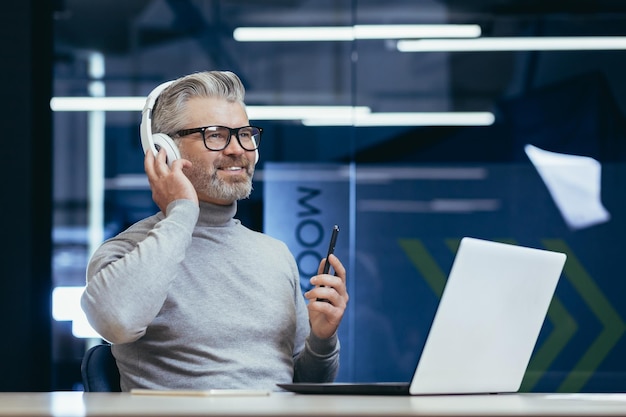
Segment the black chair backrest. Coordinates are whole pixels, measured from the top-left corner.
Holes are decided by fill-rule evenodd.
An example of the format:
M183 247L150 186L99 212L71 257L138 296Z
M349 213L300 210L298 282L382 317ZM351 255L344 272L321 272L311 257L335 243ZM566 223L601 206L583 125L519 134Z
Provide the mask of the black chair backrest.
M112 354L110 344L102 344L91 347L85 354L81 363L81 376L85 392L121 392L120 383L120 376L115 359Z

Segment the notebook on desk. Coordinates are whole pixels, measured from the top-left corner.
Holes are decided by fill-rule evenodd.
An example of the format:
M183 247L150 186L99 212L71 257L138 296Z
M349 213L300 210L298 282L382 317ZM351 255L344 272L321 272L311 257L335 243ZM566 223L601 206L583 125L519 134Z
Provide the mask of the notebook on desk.
M461 241L411 382L349 383L294 383L277 385L286 390L306 394L399 395L497 393L511 393L519 390L567 257L562 253L466 237Z

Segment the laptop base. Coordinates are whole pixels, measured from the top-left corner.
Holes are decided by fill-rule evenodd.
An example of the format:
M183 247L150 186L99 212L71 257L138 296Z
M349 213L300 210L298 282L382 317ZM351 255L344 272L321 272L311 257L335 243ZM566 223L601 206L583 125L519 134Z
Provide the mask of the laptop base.
M409 391L410 383L396 382L361 383L286 383L277 385L285 390L301 394L336 395L409 395Z

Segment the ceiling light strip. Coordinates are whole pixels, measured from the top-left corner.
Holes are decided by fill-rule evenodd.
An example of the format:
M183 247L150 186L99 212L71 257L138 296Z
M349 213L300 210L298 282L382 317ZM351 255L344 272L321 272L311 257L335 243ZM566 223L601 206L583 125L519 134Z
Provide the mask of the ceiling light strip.
M351 118L361 115L365 115L370 113L370 108L365 106L252 106L248 105L246 107L249 118L253 120L299 120L307 118L321 118L328 117Z
M453 52L508 51L544 51L589 50L621 50L626 49L626 37L591 36L593 37L513 37L466 39L437 39L415 40L401 40L397 42L397 49L402 52Z
M495 121L495 117L493 113L489 112L393 112L391 113L373 113L357 115L350 118L333 117L319 118L307 118L302 120L302 123L307 126L345 126L364 127L387 126L487 126L492 125Z
M310 117L352 117L356 115L370 113L370 108L366 106L260 106L248 105L246 107L249 117L256 120L298 120ZM53 97L50 102L51 109L56 112L111 111L142 111L145 101L145 97Z
M358 39L401 39L424 38L473 38L481 36L481 29L479 25L471 24L467 25L455 24L424 24L422 25L365 25L343 26L295 27L238 27L233 32L233 38L240 42L291 42L314 41L352 41Z
M246 109L251 120L301 120L305 125L312 126L449 126L484 126L493 124L495 117L491 112L412 112L372 113L369 107L365 106L258 106L248 105ZM145 102L145 97L53 97L50 103L51 109L56 112L120 111L141 111Z
M50 106L53 111L61 112L72 111L141 111L146 101L146 97L53 97L50 102Z

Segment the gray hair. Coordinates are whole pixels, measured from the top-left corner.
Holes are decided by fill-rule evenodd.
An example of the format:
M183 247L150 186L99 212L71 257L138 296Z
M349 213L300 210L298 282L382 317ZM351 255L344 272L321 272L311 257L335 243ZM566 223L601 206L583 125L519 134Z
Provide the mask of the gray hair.
M244 86L237 75L229 71L206 71L195 73L179 78L161 92L153 109L152 122L152 131L156 133L165 133L174 138L175 132L190 127L186 125L186 106L188 101L195 97L222 98L230 102L239 102L245 108L244 100L245 92Z

